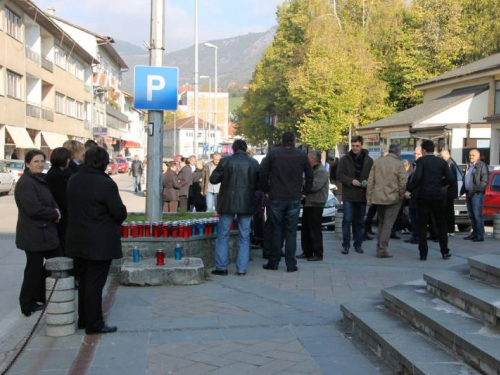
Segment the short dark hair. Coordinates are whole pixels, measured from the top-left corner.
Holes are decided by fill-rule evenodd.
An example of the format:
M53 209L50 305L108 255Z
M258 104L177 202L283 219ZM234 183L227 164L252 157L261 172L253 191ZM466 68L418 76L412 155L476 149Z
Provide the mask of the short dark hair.
M57 168L62 167L66 167L67 165L68 160L71 160L71 154L69 150L63 147L59 147L55 149L54 149L51 155L50 160L52 166Z
M26 164L30 163L34 157L39 155L43 156L44 160L46 160L46 156L44 152L40 150L36 149L32 149L25 154L25 158L24 160Z
M189 164L189 158L183 157L182 158L181 156L180 161L184 163Z
M282 138L282 143L283 145L287 144L291 144L295 142L296 138L294 133L290 131L287 131L283 133Z
M96 143L94 140L87 140L84 144L85 150L87 150L92 147L98 147L97 141Z
M232 145L233 152L235 153L240 150L244 152L246 152L248 147L246 142L245 141L241 139L238 139L234 141Z
M178 165L176 163L175 161L171 161L167 163L167 166L169 170L171 170Z
M356 135L351 138L351 143L355 143L360 142L358 143L364 144L364 140L362 136L358 135Z
M434 142L430 140L426 140L422 142L421 148L424 150L428 153L433 153L435 149Z
M106 169L110 158L108 152L103 148L98 146L96 147L92 147L87 150L85 154L84 166L102 171L104 172Z

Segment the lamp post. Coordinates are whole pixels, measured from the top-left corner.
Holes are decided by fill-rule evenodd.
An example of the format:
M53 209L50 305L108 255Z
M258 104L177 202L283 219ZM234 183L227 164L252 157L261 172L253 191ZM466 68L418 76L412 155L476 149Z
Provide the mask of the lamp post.
M194 76L195 74L194 81L195 90L194 105L195 114L194 125L194 145L193 143L194 151L194 155L198 158L198 137L199 115L198 101L199 87L199 57L198 34L198 0L195 0L195 69Z
M177 154L176 152L177 134L176 126L177 118L177 112L174 112L174 142L173 153L173 157L174 159Z
M217 142L218 120L218 47L215 45L211 43L205 43L204 45L209 48L213 48L215 52L215 74L214 72L215 80L214 85L215 85L214 89L215 95L215 103L214 112L215 116L214 123L215 130L214 139L214 153L216 150L217 146Z
M210 144L210 135L212 119L211 107L212 93L212 80L210 76L200 76L201 79L208 79L209 81L209 88L208 109L208 140L207 142L206 128L205 131L205 147L207 144L209 148Z

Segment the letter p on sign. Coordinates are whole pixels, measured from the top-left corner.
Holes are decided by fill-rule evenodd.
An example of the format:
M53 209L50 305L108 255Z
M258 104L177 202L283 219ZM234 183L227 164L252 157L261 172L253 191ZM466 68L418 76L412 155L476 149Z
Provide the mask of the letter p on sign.
M169 110L176 111L178 104L178 78L179 74L177 68L163 67L136 66L134 70L134 96L135 100L134 104L135 108L145 110L159 110L157 111Z

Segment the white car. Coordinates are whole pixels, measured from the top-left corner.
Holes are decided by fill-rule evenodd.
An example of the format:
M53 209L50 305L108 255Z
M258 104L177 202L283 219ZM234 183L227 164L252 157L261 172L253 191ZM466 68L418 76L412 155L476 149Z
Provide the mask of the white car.
M322 226L325 226L332 229L335 225L335 216L337 212L337 206L339 203L337 199L334 195L330 189L329 191L327 201L325 207L323 211L322 220ZM301 226L303 211L302 207L299 214L299 220L298 225Z
M0 160L11 174L13 178L15 183L17 183L18 179L23 175L25 168L25 162L22 160Z
M12 193L14 192L15 184L14 179L12 175L8 170L3 162L0 162L0 192L1 194L8 193L6 194Z

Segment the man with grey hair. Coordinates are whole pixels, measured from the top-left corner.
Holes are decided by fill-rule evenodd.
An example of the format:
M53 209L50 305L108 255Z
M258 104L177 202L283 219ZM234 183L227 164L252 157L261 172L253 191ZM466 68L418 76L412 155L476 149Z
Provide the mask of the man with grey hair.
M406 190L407 179L404 166L400 159L401 153L401 146L398 144L391 144L389 148L389 152L387 156L377 159L374 163L369 175L367 187L367 203L377 205L377 208L379 220L377 238L377 258L391 258L392 256L388 251L389 240L394 223L397 218Z
M329 183L328 172L321 166L321 154L317 151L309 151L308 158L313 170L313 183L310 192L306 197L303 209L301 233L301 245L303 253L295 258L300 259L306 259L309 261L323 261L323 242L321 226L322 215L328 197Z

